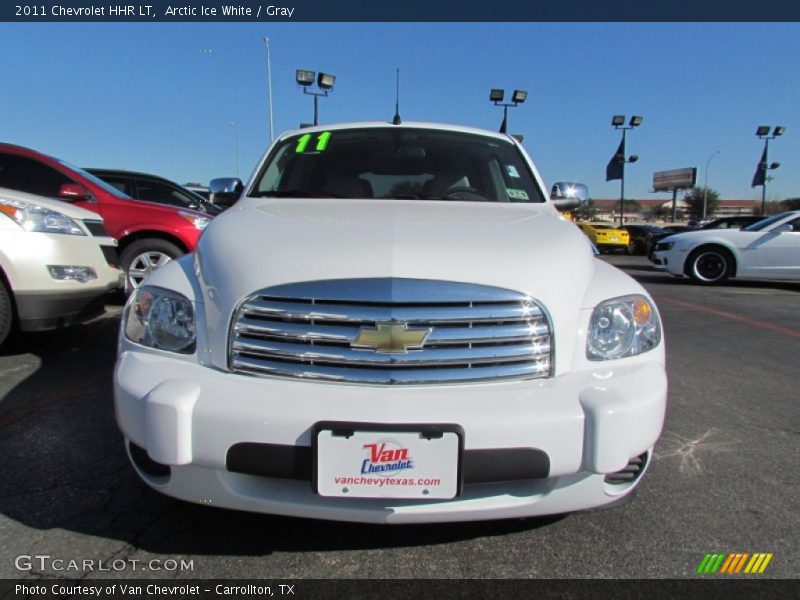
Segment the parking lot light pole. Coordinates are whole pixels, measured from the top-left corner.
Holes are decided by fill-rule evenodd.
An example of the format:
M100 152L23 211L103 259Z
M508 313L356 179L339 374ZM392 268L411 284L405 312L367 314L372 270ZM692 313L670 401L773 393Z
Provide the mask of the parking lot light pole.
M634 115L631 118L627 126L624 125L625 119L625 115L616 115L612 117L612 126L618 130L622 130L622 138L618 154L612 159L618 163L620 171L619 176L621 183L620 208L620 225L624 225L624 203L625 163L635 163L638 159L638 155L625 156L626 140L626 132L640 125L643 121L643 117Z
M314 118L313 125L318 125L318 97L327 97L329 93L333 89L336 78L335 76L327 73L320 72L316 79L316 85L320 91L316 92L309 90L315 81L315 72L311 71L298 69L296 72L296 83L301 86L304 94L311 95L314 97Z
M494 103L497 106L503 107L503 119L499 131L501 133L507 133L508 121L508 107L517 107L519 104L524 103L527 97L527 92L523 90L514 90L512 96L510 103L504 103L504 89L492 89L490 92L490 101Z
M706 220L707 214L707 200L708 180L708 176L709 166L712 159L717 155L721 153L721 151L717 150L707 159L705 168L704 177L703 204L702 218Z
M752 188L760 184L762 188L761 215L764 216L766 207L766 192L767 182L773 178L767 174L769 170L774 170L780 167L780 163L776 162L768 164L768 146L769 140L774 139L782 135L785 131L785 127L781 126L775 126L770 136L770 126L758 126L756 133L757 137L764 140L765 144L762 156L752 183Z
M265 36L263 42L265 46L267 70L268 101L269 117L269 127L270 143L272 143L274 139L273 118L272 84L271 69L271 63L270 42L269 38Z

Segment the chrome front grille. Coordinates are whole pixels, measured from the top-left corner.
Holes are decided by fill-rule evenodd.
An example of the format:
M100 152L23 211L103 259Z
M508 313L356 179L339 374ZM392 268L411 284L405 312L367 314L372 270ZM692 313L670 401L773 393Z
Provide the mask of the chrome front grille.
M330 280L283 285L259 291L246 299L233 315L230 339L229 366L233 371L251 374L370 384L425 384L550 377L553 371L553 353L551 327L547 314L538 303L523 294L499 288L452 282L391 278ZM428 330L422 349L391 352L353 346L360 331L397 323L406 324L408 328Z

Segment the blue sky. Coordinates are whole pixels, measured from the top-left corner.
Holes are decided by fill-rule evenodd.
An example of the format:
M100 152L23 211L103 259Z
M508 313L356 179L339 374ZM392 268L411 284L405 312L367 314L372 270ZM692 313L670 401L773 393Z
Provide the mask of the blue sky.
M3 59L0 140L35 148L82 166L113 167L154 172L182 183L235 174L234 127L238 131L240 175L246 179L268 142L264 34L271 39L275 134L312 119L312 100L293 83L296 67L335 73L338 82L331 96L320 101L321 121L388 120L393 116L395 68L401 68L401 112L405 120L441 121L497 129L503 114L487 100L490 87L527 89L529 101L510 112L510 132L521 133L546 182L573 180L587 182L594 198L619 197L619 182L605 182L605 165L619 143L619 134L609 125L612 114L642 114L645 123L630 134L628 150L641 158L627 170L626 197L647 198L669 197L650 193L653 171L697 166L702 186L706 159L719 149L709 171L709 184L727 198L760 198L761 189L749 185L764 144L754 136L757 125L785 125L788 132L770 144L770 160L783 164L768 187L768 200L800 195L800 24L545 24L377 23L203 24L6 24L0 24L0 55Z

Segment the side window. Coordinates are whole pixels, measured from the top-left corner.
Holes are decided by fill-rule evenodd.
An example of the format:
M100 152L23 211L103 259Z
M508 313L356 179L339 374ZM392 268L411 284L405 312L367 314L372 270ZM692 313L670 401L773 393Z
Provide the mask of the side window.
M196 205L190 196L160 182L144 179L136 179L138 193L136 197L141 200L166 204L183 208L187 208Z
M800 218L796 219L795 219L789 223L792 227L792 232L800 232Z
M123 177L115 176L104 176L101 179L118 190L128 195L132 195L134 190L133 189L132 180Z
M0 186L25 192L50 197L57 198L61 185L74 182L69 178L53 168L28 158L7 154L0 154Z

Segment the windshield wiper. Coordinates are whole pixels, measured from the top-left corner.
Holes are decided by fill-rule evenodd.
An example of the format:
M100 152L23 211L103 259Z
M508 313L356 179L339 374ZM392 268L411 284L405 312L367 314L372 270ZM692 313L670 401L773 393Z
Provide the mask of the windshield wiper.
M341 195L333 194L328 192L303 190L296 189L294 190L276 190L260 192L253 195L256 197L267 197L290 198L341 198Z

